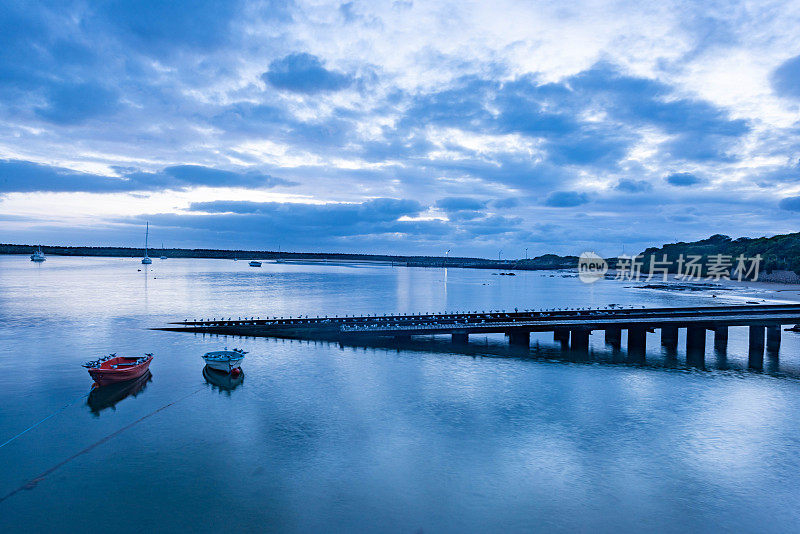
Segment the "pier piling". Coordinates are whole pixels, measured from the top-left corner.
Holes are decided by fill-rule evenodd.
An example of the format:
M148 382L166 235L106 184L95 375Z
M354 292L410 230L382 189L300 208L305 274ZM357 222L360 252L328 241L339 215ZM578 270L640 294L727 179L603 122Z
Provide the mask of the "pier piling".
M704 363L706 342L706 328L701 326L689 326L687 329L687 364L691 366L704 367Z
M767 352L774 353L778 352L780 348L781 342L781 330L780 325L771 325L766 328L766 346Z
M646 335L647 331L646 327L636 326L628 328L628 360L633 363L642 363L645 361L646 345Z
M556 328L554 331L554 340L559 341L564 349L568 347L570 336L570 330L566 328Z
M678 343L678 327L669 325L667 326L661 326L661 342L662 346L669 348L676 348Z
M509 337L509 344L516 346L530 346L530 332L527 330L514 329L516 330L512 330L508 333Z
M718 352L727 352L728 336L728 326L716 326L714 329L714 349Z
M575 328L571 330L571 350L584 353L588 352L589 342L589 338L591 330L587 328Z
M763 369L765 333L765 327L761 326L751 325L749 328L749 345L748 362L750 368L759 370Z
M453 333L451 337L453 344L464 345L468 344L469 338L469 333Z
M619 327L611 327L605 329L605 343L615 349L619 349L621 345L621 335L622 329Z

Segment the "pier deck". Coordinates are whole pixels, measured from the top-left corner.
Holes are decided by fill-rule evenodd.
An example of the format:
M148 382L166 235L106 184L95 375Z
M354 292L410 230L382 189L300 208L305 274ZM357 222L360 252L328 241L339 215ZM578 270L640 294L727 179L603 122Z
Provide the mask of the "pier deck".
M631 308L524 310L420 314L377 315L324 317L282 317L262 318L258 317L218 318L175 322L158 330L213 333L230 335L324 339L352 336L377 336L491 333L517 331L556 331L563 329L605 330L609 328L626 329L640 327L649 329L669 327L674 328L700 327L710 329L726 326L764 326L800 323L800 304L782 305L746 305L674 308Z

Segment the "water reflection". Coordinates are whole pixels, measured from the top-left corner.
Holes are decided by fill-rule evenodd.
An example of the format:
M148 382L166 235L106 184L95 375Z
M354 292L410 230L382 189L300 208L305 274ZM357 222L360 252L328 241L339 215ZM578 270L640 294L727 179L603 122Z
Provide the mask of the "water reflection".
M133 380L102 386L95 386L92 390L88 398L87 403L94 415L99 416L101 411L107 408L115 409L116 404L129 396L137 397L145 388L152 379L152 373L148 370L145 374Z
M501 334L485 336L470 336L468 343L454 343L449 336L418 336L408 339L377 338L346 342L272 338L273 343L305 344L312 345L380 349L384 350L458 354L476 357L487 357L533 359L597 365L617 365L656 369L748 372L769 375L775 377L800 379L800 369L781 360L777 351L766 351L763 367L754 367L751 360L745 359L730 360L727 348L717 347L700 354L690 354L674 346L661 346L657 348L649 343L645 354L630 354L622 344L594 344L585 350L574 350L564 343L533 339L528 347L510 344ZM260 339L241 336L230 336L202 333L195 336L217 338Z
M227 373L213 369L206 365L203 369L203 376L208 383L215 389L228 394L242 384L244 379L244 373L243 371L234 376L233 374Z

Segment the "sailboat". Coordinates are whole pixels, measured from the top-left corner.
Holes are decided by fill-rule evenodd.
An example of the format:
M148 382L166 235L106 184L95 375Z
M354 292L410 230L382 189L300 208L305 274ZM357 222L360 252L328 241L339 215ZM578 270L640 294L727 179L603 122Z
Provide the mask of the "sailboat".
M36 262L42 262L46 261L46 258L44 254L41 249L40 245L37 250L30 256L31 261Z
M162 255L160 257L161 260L163 260L167 259L167 256L163 254L164 249L164 245L162 241Z
M142 260L141 261L142 264L152 264L152 259L148 256L147 249L149 233L149 222L147 222L146 225L146 235L145 254Z

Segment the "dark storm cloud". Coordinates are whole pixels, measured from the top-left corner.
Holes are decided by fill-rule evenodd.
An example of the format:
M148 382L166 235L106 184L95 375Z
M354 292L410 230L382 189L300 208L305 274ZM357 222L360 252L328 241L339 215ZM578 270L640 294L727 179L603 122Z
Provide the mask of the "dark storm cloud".
M573 191L556 191L547 196L545 201L545 205L551 207L575 207L589 202L589 196L585 193Z
M779 207L782 209L792 211L800 211L800 196L795 196L793 197L787 197L782 199L779 203Z
M772 86L775 92L781 96L800 100L800 55L787 60L774 71L771 78Z
M296 185L290 181L253 171L235 172L194 165L183 165L167 167L158 172L146 172L137 170L118 168L121 177L104 176L76 171L69 169L16 160L0 160L0 193L23 192L80 192L103 193L143 191L178 190L200 186L217 187L271 188L280 185Z
M188 214L155 214L143 216L153 224L162 226L193 229L202 229L214 232L245 232L271 239L281 238L297 240L304 243L333 238L402 233L413 233L439 235L447 231L447 226L440 221L404 221L398 219L419 214L425 207L414 200L381 198L358 203L337 203L315 204L235 201L220 201L193 203Z
M440 199L436 203L436 207L437 207L447 212L468 211L480 211L486 208L486 202L470 197L448 197Z
M523 239L522 229L542 213L565 228L583 209L541 209L545 206L568 208L592 202L609 222L635 196L637 208L667 210L668 202L684 208L701 192L714 193L714 178L730 169L728 164L750 156L747 140L767 145L747 120L732 117L728 109L700 98L685 82L669 77L684 65L655 57L648 77L632 73L621 62L603 61L558 79L553 71L527 74L517 59L501 50L492 50L490 64L468 49L449 54L437 49L436 37L409 62L403 47L385 64L367 65L365 58L378 62L384 52L376 49L361 55L350 49L327 49L336 31L368 32L367 25L381 26L366 3L345 4L326 19L317 17L326 7L293 6L291 2L144 2L113 0L97 2L4 3L0 11L0 140L6 155L34 153L39 161L71 161L68 166L130 162L131 168L116 168L114 177L14 160L0 160L0 193L41 191L148 192L205 187L265 188L302 182L297 192L316 200L398 195L444 211L448 221L400 221L404 213L418 214L414 205L361 203L323 208L257 204L197 204L179 223L201 225L230 224L229 233L267 235L259 224L280 226L275 213L290 217L329 218L351 221L345 233L331 236L365 235L365 242L390 241L395 229L405 243L458 237L493 244L498 238ZM799 181L794 166L754 173L741 183L757 181L774 213L775 186ZM798 57L779 65L770 79L776 95L798 99ZM796 132L775 131L768 158L796 160ZM719 37L718 26L690 25L698 50L712 50ZM588 194L578 184L589 177L611 185L611 191ZM663 182L670 170L692 169L709 187L679 176ZM735 209L740 213L759 210L762 205L745 198ZM571 72L577 62L561 65L557 72ZM530 239L550 239L548 232L532 233ZM313 243L314 230L297 233ZM606 234L610 224L597 226L598 235ZM174 165L170 163L203 162L204 166ZM281 157L293 160L280 169Z
M350 86L354 80L353 76L340 72L326 69L319 57L306 53L294 53L271 62L268 71L262 75L264 81L279 89L308 94L341 90Z
M511 197L508 198L500 199L492 201L491 204L494 208L503 209L512 208L516 207L520 205L520 201L517 198Z
M616 168L636 142L641 139L640 129L656 127L671 137L661 146L665 156L672 160L729 161L736 158L732 152L737 142L751 130L746 121L729 117L726 111L700 99L676 98L671 87L663 82L624 74L610 63L599 63L591 68L557 83L540 83L535 77L525 76L505 83L471 76L456 80L445 90L411 96L411 103L393 134L403 136L431 124L481 133L512 133L542 141L547 155L541 165L591 167L608 170ZM606 114L606 119L588 121L584 116L599 112Z
M46 102L44 106L35 108L35 113L41 118L57 124L70 124L79 123L91 118L102 118L115 112L120 106L119 95L117 90L90 83L78 83L76 84L63 84L50 87L46 92Z
M688 172L683 172L679 173L674 173L665 177L665 180L671 185L681 187L687 187L704 183L704 180Z
M121 38L128 41L137 48L145 48L148 52L159 55L174 48L189 48L207 51L217 47L226 42L229 36L234 18L240 11L242 2L235 0L192 0L157 2L144 2L137 0L114 0L100 3L92 11L87 24L93 28L107 28Z
M637 193L648 192L652 190L652 185L648 182L644 180L621 179L614 188L615 190L630 193Z
M338 203L316 204L239 201L216 201L191 203L189 210L196 212L237 214L242 215L260 215L282 217L303 218L296 224L305 225L348 224L363 221L382 222L393 221L401 217L417 215L425 208L418 201L400 199L380 198L358 203Z
M269 242L290 241L297 246L339 246L341 240L356 237L365 242L380 241L385 246L393 241L407 244L409 239L421 243L427 240L449 239L480 240L487 236L510 235L518 231L523 221L520 217L488 216L469 210L452 212L476 215L465 218L455 217L448 221L434 220L404 220L420 215L427 207L414 200L406 199L378 198L359 203L327 203L323 204L235 201L217 201L192 203L188 213L142 215L137 220L148 220L153 228L187 231L206 231L213 235L232 233L245 233L249 238Z

